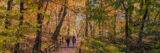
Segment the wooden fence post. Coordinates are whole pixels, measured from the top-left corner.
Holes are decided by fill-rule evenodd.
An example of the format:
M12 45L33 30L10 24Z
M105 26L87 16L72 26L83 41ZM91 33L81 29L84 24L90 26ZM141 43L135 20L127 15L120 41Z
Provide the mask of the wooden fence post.
M81 48L79 48L79 53L81 53Z
M49 53L51 53L51 48L49 48Z
M47 53L47 47L44 52L45 53Z

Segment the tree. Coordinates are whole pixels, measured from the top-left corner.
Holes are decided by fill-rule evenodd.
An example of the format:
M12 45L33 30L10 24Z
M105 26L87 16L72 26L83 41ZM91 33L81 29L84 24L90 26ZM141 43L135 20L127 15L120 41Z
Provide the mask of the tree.
M41 45L42 39L41 41L42 35L42 29L43 17L42 13L38 12L37 16L37 20L38 26L37 25L38 30L37 31L37 35L35 41L35 43L33 47L32 53L36 53L34 52L38 53L41 52ZM43 1L39 1L38 6L38 10L41 11L42 9L42 8L43 4L42 6L43 2L42 4Z
M13 49L15 49L14 53L20 53L19 49L20 51L20 39L22 36L23 35L21 29L22 31L23 19L24 19L23 16L24 5L24 1L22 0L20 0L20 14L21 14L19 19L20 23L19 21L19 26L17 38L18 39L16 45L15 43L15 48Z
M123 7L125 11L125 39L128 40L129 32L128 34L129 26L128 28L129 24L129 20L127 19L129 19L128 15L129 17L128 9L124 3L123 1L122 3ZM126 41L125 43L127 46L128 42L128 41Z
M85 18L86 22L85 33L86 38L88 35L88 26L89 20L88 22L89 15L90 14L86 13L86 20ZM86 0L86 10L88 10L89 4L89 0Z
M52 42L53 40L55 44L57 40L57 38L59 35L60 30L63 24L65 17L67 13L67 6L68 0L65 0L65 6L63 6L63 12L60 22L56 28L52 36Z
M13 0L9 0L7 4L7 11L9 12L10 11L12 7L11 6ZM9 22L8 18L9 14L7 14L5 20L5 29L8 29L9 23Z
M139 36L138 43L141 43L142 41L142 39L144 27L148 13L150 13L148 11L149 5L148 7L148 2L149 1L145 0L145 12L143 17L142 20L139 32Z

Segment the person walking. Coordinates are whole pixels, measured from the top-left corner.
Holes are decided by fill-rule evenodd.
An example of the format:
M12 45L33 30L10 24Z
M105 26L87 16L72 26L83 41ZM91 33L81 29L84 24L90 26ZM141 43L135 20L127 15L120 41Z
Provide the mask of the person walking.
M76 39L74 35L72 39L73 47L75 45L76 41Z
M67 47L69 47L70 39L68 36L66 40L67 44Z

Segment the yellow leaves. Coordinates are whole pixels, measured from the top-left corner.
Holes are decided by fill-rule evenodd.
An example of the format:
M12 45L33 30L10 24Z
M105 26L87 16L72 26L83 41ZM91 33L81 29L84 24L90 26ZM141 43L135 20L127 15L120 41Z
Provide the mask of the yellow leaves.
M47 49L50 44L51 46L51 43L45 43L43 44L41 49L44 50L45 50L46 47Z
M86 42L86 39L82 38L81 40L82 42Z
M109 52L114 53L120 53L119 50L119 49L112 45L110 45L105 48L107 48Z
M7 47L8 48L9 47L13 47L15 43L15 39L13 37L0 35L0 53L2 52L3 53L10 53L9 50L5 49ZM7 46L6 47L6 45L7 45Z
M91 50L89 48L84 46L85 47L81 47L82 50L87 50L85 51Z
M0 43L5 42L3 41L7 40L7 37L0 36Z
M1 44L5 42L8 43L13 43L14 42L14 38L12 37L6 36L2 36L1 34L0 38L0 42Z
M74 0L72 1L79 2L86 2L86 0Z

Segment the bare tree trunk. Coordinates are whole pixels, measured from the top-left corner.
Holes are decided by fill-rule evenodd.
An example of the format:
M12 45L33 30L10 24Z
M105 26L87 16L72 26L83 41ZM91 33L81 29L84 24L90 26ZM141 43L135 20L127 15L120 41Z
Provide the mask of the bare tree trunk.
M86 21L85 34L86 38L88 35L88 21L89 23L88 19L89 15L90 14L86 13ZM89 0L87 0L86 3L86 4L87 9L85 10L88 10L89 2Z
M41 41L42 35L42 28L44 16L43 17L42 13L38 13L37 18L37 23L40 25L36 28L38 28L37 33L37 35L34 46L32 53L39 52L37 53L41 52L41 45L42 39ZM48 4L49 0L47 0L46 6L44 10L44 15L46 13L48 6ZM38 5L38 10L42 10L42 6L43 6L40 2Z
M22 0L20 0L20 12L21 14L19 19L20 23L19 21L19 27L17 39L18 39L14 49L15 49L14 53L20 53L20 50L19 52L20 48L20 41L19 40L22 36L22 31L21 33L23 22L23 12L22 12L24 9L24 4Z
M61 19L62 12L64 7L61 7L59 14L58 18L59 16L58 21L62 20Z
M123 7L125 10L125 36L126 42L125 41L126 46L128 43L127 39L128 41L129 32L128 34L129 26L128 28L129 22L129 21L128 17L129 19L128 14L128 7L127 9L124 3L124 2L122 2Z
M5 18L5 22L4 20L5 24L5 28L8 32L8 27L10 23L8 19L9 14L7 14ZM11 9L11 2L12 4L13 0L8 0L7 7L7 11L10 11ZM6 41L4 41L4 48L8 47L6 45ZM8 33L4 32L4 35L8 35Z
M55 16L56 14L55 18L56 16L56 27L58 24L58 17L57 10L58 8L56 4Z
M43 18L42 13L38 13L37 18L37 23L40 25L36 27L38 28L37 32L37 35L35 41L34 47L33 48L32 53L36 53L41 52L41 44L42 32L42 28ZM39 2L38 6L38 10L42 10L42 6Z
M8 18L9 14L5 15L7 16L5 19L5 29L8 29L9 23L9 22ZM10 11L11 9L11 4L13 1L14 0L9 0L7 4L7 11Z
M140 28L139 35L138 43L141 43L142 41L143 32L144 26L148 13L148 8L146 8L145 13L142 20L141 24L142 24Z
M128 42L129 32L128 34L129 30L129 16L128 9L125 5L123 1L122 4L122 5L125 10L125 41L126 39L125 43L126 47L127 48L128 48ZM127 50L124 52L128 53L127 49L126 49Z
M56 28L56 29L52 36L52 41L55 41L53 42L54 44L57 40L57 38L59 35L60 30L63 24L64 19L67 13L66 14L67 10L67 8L66 10L67 6L64 6L63 14L61 19L60 22ZM69 3L67 2L69 1L65 0L65 4Z

